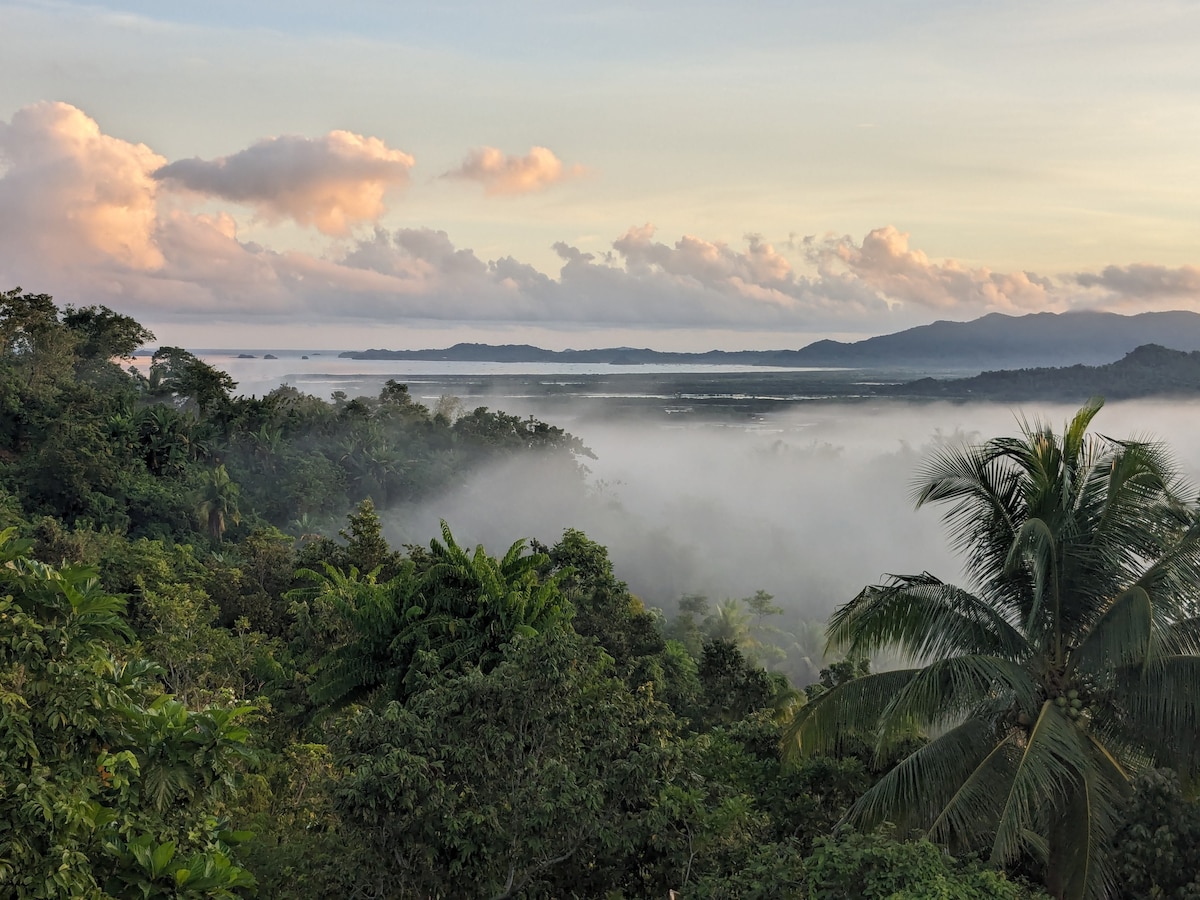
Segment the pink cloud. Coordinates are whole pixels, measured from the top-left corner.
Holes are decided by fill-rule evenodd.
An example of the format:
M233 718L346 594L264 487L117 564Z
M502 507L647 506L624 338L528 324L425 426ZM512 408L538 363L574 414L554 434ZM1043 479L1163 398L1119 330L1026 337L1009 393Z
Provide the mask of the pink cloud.
M790 263L758 234L746 236L747 247L745 251L736 250L721 242L712 242L686 234L672 246L653 241L655 226L647 225L631 228L613 243L613 248L622 258L628 273L646 275L659 274L730 292L786 305L808 293L808 284L795 273Z
M848 237L829 239L818 245L809 240L809 257L827 277L844 271L887 300L938 310L985 310L1023 312L1046 309L1065 298L1056 295L1049 280L1026 272L996 273L986 268L971 268L955 260L934 262L922 251L908 248L909 236L890 225L870 231L859 245Z
M335 131L316 139L294 136L270 137L230 156L209 160L195 158L176 161L157 170L153 176L169 188L182 189L253 207L259 216L269 221L291 219L331 235L344 235L354 223L377 220L384 212L383 197L389 190L406 186L414 160L409 154L388 147L382 140L345 131Z
M525 194L542 190L551 185L584 174L584 167L577 165L567 167L546 147L534 146L526 156L507 155L497 148L484 146L471 151L460 166L446 173L441 177L476 181L484 186L486 194L490 196Z
M151 174L166 161L143 144L135 144L101 133L98 124L79 109L64 103L44 102L16 111L10 123L0 122L0 158L6 171L0 182L0 241L9 257L50 266L71 267L115 263L137 268L155 268L163 263L153 239L156 216L156 184Z
M44 103L18 111L0 132L0 287L20 285L78 303L101 302L149 320L208 320L402 323L413 320L702 328L771 328L807 331L889 330L927 321L931 310L965 319L989 311L1061 310L1084 306L1126 310L1200 305L1200 268L1139 264L1053 278L1023 272L1003 273L950 260L936 260L909 245L908 236L890 226L872 230L859 241L846 237L806 238L794 260L756 233L735 244L693 235L660 241L652 224L632 227L593 253L563 242L553 245L562 265L547 274L510 255L488 261L435 228L376 229L355 241L331 243L324 254L275 249L239 239L236 214L224 209L196 215L166 185L177 186L304 221L333 232L378 215L387 185L404 183L412 158L364 138L276 139L217 162L167 166L152 149L105 134L88 115L66 104Z

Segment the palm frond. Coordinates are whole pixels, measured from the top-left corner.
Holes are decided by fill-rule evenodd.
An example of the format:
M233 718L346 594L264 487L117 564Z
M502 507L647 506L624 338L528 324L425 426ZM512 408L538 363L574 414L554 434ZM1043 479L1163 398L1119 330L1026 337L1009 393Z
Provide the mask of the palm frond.
M1009 707L1014 701L1018 708L1030 713L1038 708L1038 687L1025 667L1018 663L984 655L967 655L938 660L918 671L898 690L881 715L877 728L878 740L881 747L885 746L892 736L915 724L924 728L957 721L986 700L998 700L1001 707Z
M1154 612L1151 597L1144 588L1135 585L1124 592L1113 601L1071 656L1071 668L1088 674L1108 672L1116 666L1144 664L1148 659L1154 627Z
M1056 705L1048 701L1043 704L1029 735L1017 764L998 819L991 855L993 864L1003 865L1016 859L1025 845L1024 831L1032 824L1038 832L1044 830L1049 822L1049 812L1062 804L1086 763L1079 730Z
M1035 631L1042 606L1049 594L1053 607L1053 622L1057 623L1058 618L1060 590L1057 545L1057 537L1047 522L1041 518L1029 517L1023 522L1012 543L1004 568L1006 574L1015 573L1023 567L1032 575L1032 597L1024 625L1026 634Z
M966 778L955 782L959 786L945 801L928 827L927 833L930 839L962 850L975 849L979 840L993 830L1001 812L1001 801L1007 794L1021 754L1018 732L1010 729L1004 732ZM986 749L987 745L983 744L975 750ZM1022 838L1028 842L1028 831Z
M784 729L782 743L784 756L792 759L834 751L850 735L869 735L873 733L883 712L899 690L921 670L907 669L872 674L846 681L799 708Z
M980 446L950 448L936 453L921 467L916 478L913 497L917 508L934 502L947 506L942 518L951 537L951 546L966 555L966 571L978 594L1005 615L1026 614L1027 606L1020 581L1005 573L1004 565L1025 512L1025 501L1020 470L1006 462L1007 449L1002 442L992 441Z
M1008 659L1020 658L1029 652L1029 647L1020 631L991 606L965 590L945 583L928 573L915 576L892 576L887 584L869 586L850 602L837 610L830 618L828 634L829 649L843 649L854 655L869 655L885 649L897 648L916 659L966 652L985 653Z
M1063 442L1063 453L1066 458L1077 459L1084 452L1086 432L1092 421L1104 405L1104 399L1098 396L1089 399L1076 413L1064 431Z
M847 815L847 819L864 828L872 828L886 821L894 822L903 831L915 828L927 829L936 824L948 808L955 805L958 793L972 778L981 779L989 772L987 790L972 804L961 797L958 802L959 817L955 824L971 819L971 829L957 832L960 840L985 828L988 818L994 820L996 812L985 809L988 801L1003 795L1006 785L1002 770L996 766L998 750L1012 743L1005 735L997 740L993 726L983 718L972 717L921 747L890 770L859 798Z
M1116 696L1133 730L1141 735L1142 741L1158 764L1174 767L1185 780L1200 774L1200 692L1200 657L1191 655L1153 657L1148 666L1123 666L1115 671Z
M1195 655L1200 654L1200 616L1194 616L1172 622L1160 630L1159 637L1161 647L1166 655Z
M1089 760L1079 773L1077 782L1052 829L1048 864L1052 866L1065 898L1073 900L1110 895L1115 876L1107 850L1122 820L1118 814L1129 791L1128 775L1105 748L1089 736L1083 743Z

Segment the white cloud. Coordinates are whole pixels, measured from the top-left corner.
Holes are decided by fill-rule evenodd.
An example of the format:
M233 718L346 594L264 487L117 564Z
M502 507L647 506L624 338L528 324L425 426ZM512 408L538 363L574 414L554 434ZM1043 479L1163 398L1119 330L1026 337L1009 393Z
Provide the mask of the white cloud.
M1083 287L1099 289L1114 299L1131 300L1163 299L1193 303L1200 300L1200 266L1184 266L1175 268L1143 263L1126 266L1107 266L1099 273L1080 273L1075 276L1076 283Z
M266 138L232 155L211 160L194 158L176 161L157 170L153 176L170 188L186 190L253 207L261 218L271 221L291 219L331 235L344 235L354 223L377 220L384 212L383 198L387 191L406 186L414 160L409 154L387 147L382 140L345 131L335 131L316 139L292 136Z
M486 146L472 150L458 167L446 173L441 177L475 181L483 185L488 196L526 194L542 190L556 183L582 175L585 170L581 165L565 166L549 148L534 146L526 156L507 155L497 148Z

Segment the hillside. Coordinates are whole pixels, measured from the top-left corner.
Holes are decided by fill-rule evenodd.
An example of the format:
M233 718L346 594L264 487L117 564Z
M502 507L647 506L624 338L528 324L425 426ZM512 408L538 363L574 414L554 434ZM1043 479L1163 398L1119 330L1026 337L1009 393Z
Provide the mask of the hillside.
M892 396L1006 401L1047 400L1079 403L1094 395L1114 400L1159 396L1200 396L1200 352L1183 352L1152 344L1139 347L1115 362L1100 366L1077 365L1053 368L1031 368L985 372L972 378L942 380L927 378L901 385L878 386L875 392Z

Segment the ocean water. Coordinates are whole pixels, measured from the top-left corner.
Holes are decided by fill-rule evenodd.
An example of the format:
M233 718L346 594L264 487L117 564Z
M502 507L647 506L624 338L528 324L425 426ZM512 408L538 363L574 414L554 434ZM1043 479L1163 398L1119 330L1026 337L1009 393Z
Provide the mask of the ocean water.
M229 373L237 383L237 394L261 396L284 384L327 400L339 391L349 397L376 396L389 379L405 383L416 400L433 408L443 397L460 399L462 409L485 406L523 416L533 415L560 425L599 418L654 417L677 427L684 420L699 419L757 427L772 413L795 404L831 399L852 400L870 396L864 370L719 365L563 363L522 363L386 360L357 360L338 357L338 351L226 350L195 350L207 363ZM141 356L135 363L145 371L149 359ZM878 373L871 373L871 383L878 382Z

